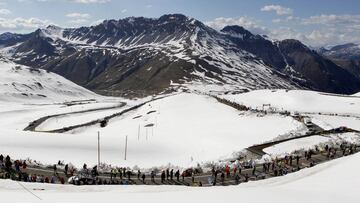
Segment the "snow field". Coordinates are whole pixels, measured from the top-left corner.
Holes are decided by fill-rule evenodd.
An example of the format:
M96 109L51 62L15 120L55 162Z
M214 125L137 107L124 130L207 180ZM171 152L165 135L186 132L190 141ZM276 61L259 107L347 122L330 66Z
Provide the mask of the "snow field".
M360 97L351 97L338 95L336 96L312 91L298 90L256 90L246 93L242 94L230 95L226 95L222 96L223 98L243 104L250 107L255 108L262 109L263 104L271 104L271 106L276 108L279 110L285 110L295 112L326 113L333 113L355 115L360 115Z
M3 140L0 145L3 152L21 158L28 157L39 160L45 163L52 163L62 160L72 163L79 167L84 163L97 164L97 134L100 130L101 142L101 160L105 163L122 166L137 166L144 167L163 166L170 163L177 166L186 167L209 161L215 161L221 158L230 157L235 153L254 144L268 141L280 135L303 128L302 124L289 117L274 115L259 117L255 114L239 115L239 111L220 103L210 97L192 94L179 94L154 101L134 111L109 121L108 127L101 128L97 125L76 130L66 134L53 134L29 132L22 132L18 125L22 127L34 114L30 109L27 114L21 113L25 119L15 125L10 123L20 115L8 117L8 126L2 136ZM128 136L128 156L126 162L124 158L125 136ZM63 122L81 121L76 114L74 118L67 116L63 118ZM42 125L43 128L50 129L47 125Z

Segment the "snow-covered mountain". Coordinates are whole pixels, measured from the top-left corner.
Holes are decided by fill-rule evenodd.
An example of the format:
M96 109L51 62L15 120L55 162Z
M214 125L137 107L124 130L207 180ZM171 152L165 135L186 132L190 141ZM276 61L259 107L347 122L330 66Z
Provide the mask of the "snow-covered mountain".
M360 91L360 80L348 72L309 49L299 41L289 41L273 42L259 35L254 35L240 26L228 26L219 32L192 18L179 14L173 14L154 18L133 17L117 20L107 20L96 26L76 28L61 28L54 26L50 26L45 29L39 29L32 33L23 35L5 33L0 36L1 53L5 55L18 63L55 72L74 82L87 88L103 94L116 92L121 95L134 94L142 96L178 88L179 84L183 86L190 86L195 84L230 87L227 90L246 90L270 88L307 88L330 92L343 93L352 93Z
M339 66L342 67L360 79L360 44L349 43L347 44L339 45L325 48L321 48L317 51L324 56L330 59Z
M20 101L23 103L31 103L35 101L40 102L42 101L47 102L61 102L65 101L86 99L99 97L98 96L82 87L79 86L56 74L43 70L31 68L21 65L19 65L4 59L0 59L0 101L11 101L9 102Z
M320 53L321 53L326 56L333 58L341 59L345 59L360 60L360 45L358 44L352 43L348 43L346 44L338 45L330 47L324 48L319 49Z

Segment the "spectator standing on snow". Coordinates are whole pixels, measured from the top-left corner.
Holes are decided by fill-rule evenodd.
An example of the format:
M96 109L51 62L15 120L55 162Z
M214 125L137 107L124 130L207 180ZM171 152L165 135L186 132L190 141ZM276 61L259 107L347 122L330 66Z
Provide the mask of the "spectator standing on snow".
M230 168L227 164L225 170L226 173L226 177L229 178L230 176Z
M123 174L121 168L119 168L118 171L120 180L122 180L123 176Z
M22 168L25 170L27 167L26 161L24 160L22 164Z
M141 172L139 169L137 175L138 180L140 180Z
M116 175L115 170L113 167L110 172L110 180L114 179L112 178L116 179Z
M222 171L221 176L221 180L222 184L224 184L225 176L225 175Z
M162 171L161 176L161 183L163 184L165 180L165 171Z
M68 164L66 164L64 168L64 171L66 177L68 174Z
M54 175L58 174L57 173L57 165L55 163L53 166Z
M175 173L175 178L176 176L177 181L179 181L180 173L180 171L178 169Z
M5 166L7 171L10 171L12 164L11 159L9 155L7 155L5 159Z
M300 156L298 155L297 154L296 159L297 165L299 165Z
M146 177L144 172L142 175L142 181L144 185L145 183L145 179Z
M173 181L173 177L174 173L173 169L171 169L170 174L170 180Z
M235 176L235 183L238 184L240 183L240 177L237 173Z
M17 159L14 163L15 167L15 171L18 173L20 173L20 167L19 162Z
M186 172L184 170L181 175L182 176L182 180L184 183L185 177Z
M170 174L168 167L166 170L166 179L169 180Z
M155 172L153 171L151 171L151 181L154 182L155 182Z
M91 171L91 175L94 177L98 176L99 174L97 168L97 166L94 166Z

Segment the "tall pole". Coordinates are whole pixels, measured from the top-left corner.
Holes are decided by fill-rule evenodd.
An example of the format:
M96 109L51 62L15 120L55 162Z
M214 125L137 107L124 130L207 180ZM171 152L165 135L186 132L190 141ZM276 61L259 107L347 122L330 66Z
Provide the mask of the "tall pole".
M140 125L139 123L138 130L138 141L140 138Z
M127 158L127 144L128 136L126 136L125 149L125 161Z
M100 165L100 133L98 130L98 168Z

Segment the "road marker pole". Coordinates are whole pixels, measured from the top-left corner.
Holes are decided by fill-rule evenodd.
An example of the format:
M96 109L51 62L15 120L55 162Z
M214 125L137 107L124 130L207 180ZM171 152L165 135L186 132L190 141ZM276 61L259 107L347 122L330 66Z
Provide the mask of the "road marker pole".
M125 156L124 158L126 161L127 157L127 147L128 137L126 134L125 148Z
M98 168L100 165L100 133L98 130Z
M100 131L98 131L98 168L100 165Z
M140 125L139 123L138 130L138 141L140 138Z

